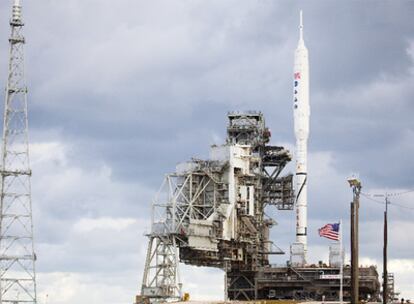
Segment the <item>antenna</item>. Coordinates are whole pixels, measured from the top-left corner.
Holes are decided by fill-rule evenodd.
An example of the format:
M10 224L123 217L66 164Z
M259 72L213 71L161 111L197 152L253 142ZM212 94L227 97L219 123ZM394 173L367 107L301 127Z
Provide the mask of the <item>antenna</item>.
M8 79L6 89L3 128L3 134L0 175L0 274L0 304L8 303L19 304L37 304L35 265L36 256L34 252L33 241L33 229L31 195L31 172L29 158L27 101L27 89L25 80L24 59L24 47L25 41L22 31L24 25L21 16L21 6L19 0L13 0L12 17L10 21L11 35L9 39L10 51Z
M303 40L303 12L304 11L300 10L300 24L299 28L300 32L300 40Z

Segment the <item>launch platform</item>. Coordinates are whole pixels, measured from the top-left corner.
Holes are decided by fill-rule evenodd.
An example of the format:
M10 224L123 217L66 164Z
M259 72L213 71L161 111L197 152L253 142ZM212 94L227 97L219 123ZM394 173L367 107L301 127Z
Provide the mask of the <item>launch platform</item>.
M324 264L305 266L301 252L297 255L291 252L291 259L285 267L272 266L269 260L270 255L285 254L282 250L270 240L270 229L276 222L265 213L265 208L275 208L281 212L293 210L294 204L293 175L281 173L291 158L291 154L285 147L269 145L271 133L261 112L232 112L228 114L227 140L225 144L211 147L210 159L206 160L194 159L177 165L176 172L167 175L159 193L153 203L152 223L140 299L150 299L154 302L161 302L167 299L181 299L182 295L178 269L179 262L191 265L213 267L223 269L226 277L226 296L229 300L246 301L262 299L323 300L337 300L339 291L339 265L341 257L338 247L331 245L329 266ZM380 286L376 267L360 268L360 299L375 301L379 299ZM349 299L350 279L350 268L344 267L344 300Z

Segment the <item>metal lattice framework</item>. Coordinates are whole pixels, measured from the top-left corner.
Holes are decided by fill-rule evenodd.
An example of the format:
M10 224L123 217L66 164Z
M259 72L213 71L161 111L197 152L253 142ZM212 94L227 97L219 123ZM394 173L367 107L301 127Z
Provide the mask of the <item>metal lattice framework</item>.
M292 175L280 176L282 170L291 159L290 153L282 147L267 145L271 134L264 121L263 115L258 112L233 112L228 115L229 120L227 144L212 147L209 160L194 159L190 161L178 164L175 172L167 175L158 194L152 204L152 222L141 293L137 298L137 303L174 299L181 297L181 286L178 272L179 262L191 265L216 267L224 270L226 275L226 297L239 300L255 299L257 292L255 279L258 268L269 265L269 255L284 254L269 238L269 230L275 222L264 213L265 206L275 206L280 210L292 210L293 204Z
M178 257L175 237L170 235L163 235L159 234L150 236L147 252L147 255L145 268L141 293L157 301L163 301L167 299L181 299L181 287L178 264Z
M181 298L181 287L178 264L178 256L176 244L175 225L176 213L174 203L180 195L182 191L176 190L177 185L173 179L167 176L162 185L152 205L152 216L151 231L148 235L149 239L145 266L141 291L141 295L151 298L153 302L162 301L169 299L177 299Z
M220 189L221 183L214 180L214 175L210 170L203 169L196 173L171 174L167 175L152 205L152 222L147 254L142 286L141 294L150 298L154 303L158 300L177 299L182 297L181 285L179 273L179 266L178 245L187 246L188 242L187 236L191 233L190 221L195 220L206 220L213 214L217 205L222 196ZM200 166L204 168L205 163L200 161Z
M22 33L23 26L20 1L15 0L10 23L11 29L9 70L5 101L2 150L2 165L0 173L1 183L0 205L1 209L0 234L0 303L37 303L36 296L35 262L36 258L33 245L33 232L31 194L31 172L29 158L28 136L27 89L25 81L24 64L24 48L25 40Z

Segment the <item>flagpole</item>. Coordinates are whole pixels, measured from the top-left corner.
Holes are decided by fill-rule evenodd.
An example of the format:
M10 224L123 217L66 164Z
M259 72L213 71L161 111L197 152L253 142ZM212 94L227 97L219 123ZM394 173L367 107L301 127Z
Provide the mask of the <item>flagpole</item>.
M343 252L343 243L342 238L343 240L342 225L342 220L341 218L339 227L340 233L340 260L341 258L340 265L340 287L339 300L341 304L343 303L343 259L344 261Z

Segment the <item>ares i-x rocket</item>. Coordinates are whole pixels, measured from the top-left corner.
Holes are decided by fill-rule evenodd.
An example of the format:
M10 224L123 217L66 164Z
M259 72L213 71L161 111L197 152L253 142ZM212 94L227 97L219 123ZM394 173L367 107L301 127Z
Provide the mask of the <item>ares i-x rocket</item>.
M293 95L294 129L296 140L296 196L296 244L301 245L303 249L303 263L306 263L307 243L307 145L309 134L310 106L309 101L309 66L308 51L305 45L303 37L303 26L302 11L300 11L300 27L299 25L300 35L298 45L295 51L294 62L294 82Z

